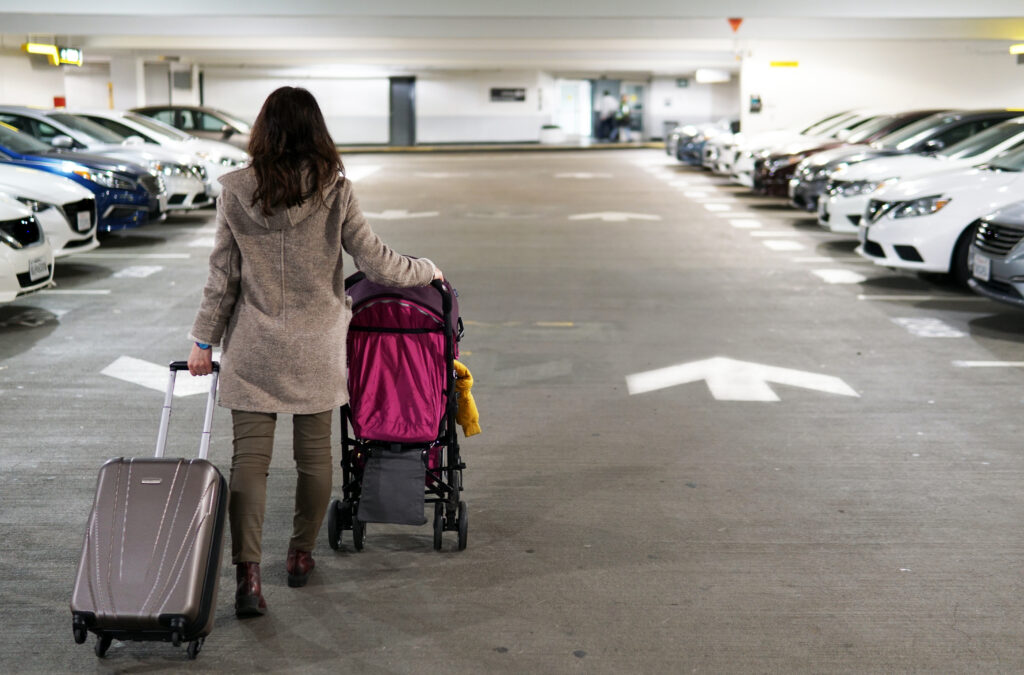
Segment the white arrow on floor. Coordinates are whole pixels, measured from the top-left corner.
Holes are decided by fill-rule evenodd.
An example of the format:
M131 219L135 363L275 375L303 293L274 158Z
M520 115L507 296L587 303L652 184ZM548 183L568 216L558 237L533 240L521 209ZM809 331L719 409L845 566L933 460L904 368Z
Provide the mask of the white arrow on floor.
M392 220L436 217L440 213L435 211L410 213L408 210L387 210L378 213L364 212L364 215L368 217L383 220Z
M605 173L574 172L576 173L560 173L555 175L555 179L576 179L585 180L599 178L611 178L613 174Z
M780 384L845 396L859 397L858 393L838 377L735 360L724 357L712 358L630 375L626 379L628 391L632 395L640 394L704 380L715 399L729 401L745 401L774 402L780 400L768 383Z
M577 214L569 217L569 220L601 220L609 222L625 222L631 220L639 220L660 221L661 217L656 215L616 212L601 212L599 213Z
M121 356L103 370L101 374L144 387L160 392L165 392L167 387L169 371L167 365L161 365L127 356ZM186 372L179 372L176 377L175 390L175 396L181 397L208 393L211 381L210 377L195 377ZM214 360L220 360L220 353L214 352Z

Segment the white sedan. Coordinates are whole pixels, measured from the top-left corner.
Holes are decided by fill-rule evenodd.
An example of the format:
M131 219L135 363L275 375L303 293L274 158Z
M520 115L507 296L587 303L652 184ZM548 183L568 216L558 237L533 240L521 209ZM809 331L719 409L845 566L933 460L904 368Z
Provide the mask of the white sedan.
M30 209L43 229L55 256L59 257L95 249L99 244L97 237L97 218L95 198L92 192L83 186L71 180L51 173L12 164L0 164L0 193L16 199Z
M875 192L903 180L922 178L926 176L965 169L983 164L1004 152L1024 145L1024 118L1014 118L968 138L931 156L913 154L878 158L850 165L831 174L826 194L818 201L818 221L821 226L838 233L856 233L869 201Z
M17 201L5 196L0 196L0 303L10 302L21 295L42 289L51 285L54 267L52 250L32 211Z
M949 273L964 284L970 277L968 255L975 224L981 218L999 208L1020 200L1024 190L1024 149L1017 149L1001 155L981 167L943 173L903 182L884 188L873 194L858 230L858 253L882 266L928 272Z
M68 112L96 123L119 135L129 143L135 139L195 155L203 163L210 181L209 194L214 197L220 196L221 187L217 179L226 173L244 167L250 160L248 153L228 143L195 137L155 119L138 113L108 110L69 110Z

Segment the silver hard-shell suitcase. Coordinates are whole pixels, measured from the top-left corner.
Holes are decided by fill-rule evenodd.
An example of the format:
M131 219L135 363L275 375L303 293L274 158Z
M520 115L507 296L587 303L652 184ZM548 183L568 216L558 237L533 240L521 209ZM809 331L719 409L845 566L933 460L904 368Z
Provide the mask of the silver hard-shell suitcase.
M170 375L159 430L155 457L110 459L100 470L95 498L88 523L71 603L74 638L82 644L90 631L97 635L96 655L104 656L113 639L170 641L176 646L188 642L188 656L194 660L213 625L227 502L227 486L219 470L207 460L219 365L215 363L206 409L198 459L164 458L176 372L188 369L185 362L170 363Z

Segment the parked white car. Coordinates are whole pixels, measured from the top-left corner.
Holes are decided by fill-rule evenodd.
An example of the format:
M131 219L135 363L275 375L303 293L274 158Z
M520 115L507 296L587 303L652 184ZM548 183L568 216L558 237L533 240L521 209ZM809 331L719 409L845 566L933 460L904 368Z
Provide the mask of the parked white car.
M52 250L43 232L31 210L14 199L0 195L0 303L10 302L19 296L42 289L52 284L54 266Z
M221 175L245 166L250 160L248 153L228 143L195 137L155 119L138 113L108 110L69 110L65 112L87 119L122 137L122 143L129 144L139 141L158 145L194 155L203 164L210 180L209 192L212 197L219 197L221 190L218 180Z
M933 155L901 155L874 159L850 165L832 173L825 193L818 203L818 221L821 226L834 232L845 233L856 233L869 201L877 190L893 185L902 180L915 179L944 172L962 170L985 163L1002 153L1024 146L1024 118L1014 118L968 138Z
M12 164L0 164L0 193L17 200L30 209L43 229L53 251L54 258L94 249L99 245L97 238L97 218L95 197L91 191L74 181L51 173Z
M204 167L191 154L149 144L122 144L122 137L88 120L71 115L61 110L43 111L30 108L3 106L0 110L0 120L57 148L76 149L146 166L155 175L161 175L165 183L167 196L166 211L186 210L208 205L213 200L208 191L209 180Z
M1024 190L1024 148L1006 152L980 167L942 173L909 181L902 181L880 190L872 195L858 231L858 253L879 265L920 271L948 273L963 284L970 278L969 251L976 221L999 208L1020 200Z

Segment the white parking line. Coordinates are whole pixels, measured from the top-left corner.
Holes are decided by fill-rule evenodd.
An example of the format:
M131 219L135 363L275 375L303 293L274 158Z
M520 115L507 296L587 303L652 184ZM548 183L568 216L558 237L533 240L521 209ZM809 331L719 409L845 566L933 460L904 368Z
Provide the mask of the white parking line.
M213 247L216 240L212 237L201 237L191 241L188 245L190 247Z
M731 206L727 204L717 203L707 203L703 205L705 209L712 212L722 212L731 210Z
M956 367L973 368L979 368L1002 367L1015 368L1024 367L1024 361L966 361L956 360L951 363Z
M760 221L753 219L731 219L729 222L731 226L740 229L755 229L763 227Z
M767 231L762 231L752 232L749 234L753 237L776 238L783 238L798 237L802 235L803 233L792 231Z
M827 283L832 284L858 284L866 281L866 277L850 270L838 269L816 269L811 272Z
M686 191L683 196L693 199L702 199L708 196L708 192L698 191Z
M161 266L132 266L123 269L113 275L114 278L145 278L165 269Z
M765 240L761 242L771 250L779 252L795 251L804 250L805 246L796 241L788 240Z
M98 252L93 253L81 253L73 255L75 260L82 259L130 259L134 260L143 259L189 259L192 254L184 253L165 253L159 254Z
M754 219L761 218L760 214L758 214L747 212L722 212L720 213L714 213L719 217L728 218L732 219L733 218Z
M936 318L918 318L908 317L906 318L893 318L892 321L908 330L912 335L925 338L960 338L965 337L968 335L943 321Z
M112 291L108 289L48 289L39 291L40 294L55 295L109 295Z
M815 257L796 257L792 259L793 262L798 263L833 263L840 262L836 259L831 257Z

